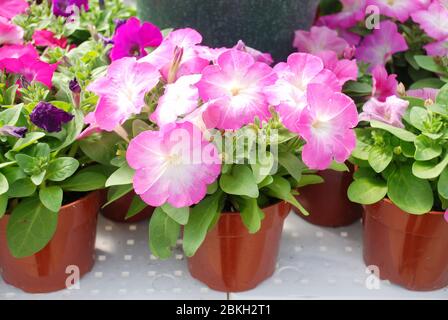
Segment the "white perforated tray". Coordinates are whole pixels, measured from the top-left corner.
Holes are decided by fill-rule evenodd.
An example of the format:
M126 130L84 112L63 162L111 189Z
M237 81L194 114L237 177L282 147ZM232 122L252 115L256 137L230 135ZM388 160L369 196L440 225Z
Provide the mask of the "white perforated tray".
M252 291L229 294L230 299L364 299L448 299L448 288L434 292L422 293L408 291L384 281L380 283L379 289L368 289L365 283L368 275L361 258L362 250L361 223L356 223L349 227L337 229L320 228L307 223L291 212L285 224L277 271L274 276ZM49 294L30 295L6 284L0 279L0 299L227 299L227 294L211 290L190 276L186 264L186 260L178 247L172 260L160 261L150 254L147 248L147 237L148 229L147 222L136 224L117 224L100 216L98 227L98 234L96 246L97 261L92 272L81 279L79 289L66 290Z

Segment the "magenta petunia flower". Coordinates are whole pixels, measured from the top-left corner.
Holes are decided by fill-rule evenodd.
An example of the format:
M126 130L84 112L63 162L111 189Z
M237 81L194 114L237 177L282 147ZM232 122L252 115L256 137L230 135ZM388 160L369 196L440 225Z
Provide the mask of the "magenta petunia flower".
M13 18L17 15L23 13L27 10L29 6L27 1L23 0L0 0L0 17L4 17L8 19L12 19Z
M158 105L154 113L152 113L150 119L161 127L174 122L180 117L186 116L198 107L199 95L198 89L195 85L201 78L201 74L196 74L194 75L182 76L174 83L166 85L164 95L159 100Z
M437 40L442 40L448 38L448 8L444 6L440 3L438 1L434 1L429 7L428 9L418 11L412 14L411 15L413 21L419 24L421 28L425 31L427 35Z
M366 0L341 0L343 8L339 13L328 15L320 17L319 22L332 28L350 28L356 25L357 23L365 18Z
M180 57L177 55L180 60L177 66L176 79L184 75L188 75L200 73L204 68L210 64L210 61L201 57L199 53L199 45L202 41L202 37L196 30L189 28L179 29L172 32L164 39L161 45L148 55L140 60L143 62L147 62L158 68L165 79L168 79L168 74L177 54L182 53Z
M30 54L26 54L17 58L7 58L0 61L0 69L6 69L7 72L11 73L18 74L24 77L28 82L37 81L45 85L49 88L53 87L52 86L52 80L54 72L57 68L57 64L49 64L40 60L32 53Z
M95 113L93 112L89 112L84 118L84 123L88 125L79 135L76 140L81 140L93 134L93 133L97 133L102 131L96 122Z
M141 58L147 55L146 47L156 47L161 44L163 37L160 30L155 26L147 21L140 25L140 20L134 17L132 17L118 27L112 39L114 44L110 54L110 57L112 61L125 57L132 57Z
M38 60L39 56L39 55L36 49L33 45L29 44L25 45L7 45L0 47L0 61L4 59L11 58L17 59L18 58L22 56L27 55L33 57Z
M62 130L62 125L71 121L74 117L73 115L63 110L56 107L50 103L41 101L34 108L30 115L31 122L40 128L45 130L48 132L58 132Z
M425 46L424 47L428 55L433 56L439 57L446 56L448 55L448 38L447 38L440 41L434 42L429 44Z
M297 133L306 141L306 145L303 147L302 156L304 162L310 169L323 170L329 167L333 159L341 163L347 160L356 145L356 137L353 128L358 124L358 116L356 106L353 100L346 95L339 92L335 92L329 87L323 84L309 84L307 92L307 100L308 104L301 114L297 126Z
M386 101L386 99L390 96L396 95L397 91L398 83L396 79L397 75L395 74L388 75L388 74L384 66L377 65L372 71L373 88L372 92L372 96L382 102Z
M189 122L165 127L159 131L148 131L141 133L130 142L126 155L127 162L136 172L133 179L134 190L148 204L155 207L168 203L177 208L186 207L196 204L205 197L208 185L216 181L221 171L221 163L217 148L212 144L204 139L202 132Z
M86 11L89 9L88 0L52 0L53 10L53 14L57 16L62 16L67 17L73 14L74 12L73 7L78 7L76 8L82 9Z
M373 5L377 6L380 10L381 14L398 20L403 23L408 19L411 13L423 8L426 1L418 0L368 0L368 5Z
M3 17L0 16L0 46L2 45L13 44L20 44L23 42L23 38L24 32L22 28L14 24L7 19Z
M88 90L93 92L99 96L99 100L95 112L95 122L102 130L112 131L119 125L126 121L129 117L135 114L139 114L145 105L144 98L145 94L153 89L159 81L160 77L160 73L151 64L145 63L140 63L134 58L123 58L112 62L107 71L107 75L96 80L87 87Z
M286 63L280 63L275 66L274 70L277 74L278 78L274 85L265 88L265 93L270 104L275 106L285 127L292 131L297 131L296 125L302 111L307 106L307 93L309 85L315 83L324 83L336 91L341 91L341 85L336 76L330 71L324 68L323 62L319 57L305 53L293 53L288 58Z
M439 92L439 89L431 88L420 88L422 89L418 89L408 90L406 93L407 96L418 98L424 100L431 99L432 101L436 101L436 98Z
M59 38L56 38L55 34L51 31L47 30L36 30L33 35L32 38L36 46L49 47L55 47L66 48L67 46L67 39L63 37Z
M366 36L357 50L356 54L356 58L370 64L370 71L376 66L379 65L383 66L391 59L392 55L398 52L406 51L408 47L404 37L398 32L397 25L391 21L382 21L380 25L379 29L375 29L372 34Z
M202 79L197 85L199 92L201 98L206 102L214 100L209 106L205 112L205 117L209 117L213 115L217 128L222 129L238 129L247 124L252 123L256 116L261 120L265 120L270 117L269 107L268 102L263 92L264 87L272 84L276 81L276 76L271 67L264 63L256 62L250 54L234 49L230 49L222 54L218 59L218 64L206 67L202 73Z
M330 50L336 52L338 56L342 56L344 51L349 45L347 41L339 37L337 32L325 26L312 26L310 31L306 31L300 30L295 31L295 36L293 44L293 47L297 48L299 52L303 52L307 53L316 54L322 51L326 51Z
M402 119L404 113L409 105L409 102L401 99L394 95L389 97L383 103L375 98L372 98L364 104L363 108L363 112L359 116L360 121L368 121L375 120L383 122L391 125L396 127L403 128Z
M322 59L325 68L333 72L339 81L341 88L347 81L352 80L356 80L358 76L358 68L356 60L343 59L339 60L335 52L333 51L324 51L316 55Z

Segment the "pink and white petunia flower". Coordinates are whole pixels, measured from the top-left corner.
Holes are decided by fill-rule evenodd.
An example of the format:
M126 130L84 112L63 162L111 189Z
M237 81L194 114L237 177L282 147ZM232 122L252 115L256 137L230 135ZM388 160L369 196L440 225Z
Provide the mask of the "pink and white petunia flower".
M329 167L333 159L341 163L347 160L356 144L356 137L353 128L358 124L358 115L355 103L351 98L346 95L339 92L335 92L329 87L323 84L309 84L307 92L307 96L308 106L303 111L297 124L297 132L306 142L302 152L302 157L304 162L310 169L323 170Z
M438 57L447 56L448 54L448 36L447 38L436 42L433 42L425 46L424 47L428 55Z
M0 16L0 45L15 44L21 44L23 41L24 32L22 28L14 24L7 19L3 17Z
M275 106L285 127L292 131L297 131L296 126L302 111L307 105L307 92L309 84L318 83L324 83L335 91L341 91L341 85L338 78L330 71L324 68L324 63L319 57L305 53L293 53L288 58L286 63L280 63L275 66L274 70L277 74L278 78L274 85L266 87L265 92L270 104Z
M99 96L99 100L95 112L95 121L99 128L108 131L112 131L118 126L125 122L132 115L139 114L145 105L144 96L156 86L160 78L160 74L157 69L148 63L140 63L134 58L127 57L112 62L107 71L107 75L96 80L87 87L88 90L93 92Z
M241 40L239 40L237 44L233 47L244 52L246 52L252 55L256 62L262 62L267 64L270 65L274 62L272 57L270 53L264 53L260 51L250 47L246 46L246 44Z
M325 26L312 26L310 31L306 31L300 30L295 31L295 36L293 44L293 47L297 48L299 52L302 52L314 54L318 54L319 52L326 51L330 50L336 52L338 56L342 56L344 51L349 45L347 41L339 37L337 32Z
M384 102L387 98L391 96L396 95L397 91L398 83L396 79L397 75L395 74L388 75L387 71L383 66L377 65L372 71L373 88L372 92L372 96L382 102Z
M221 171L221 161L216 146L204 139L200 130L190 123L185 123L166 126L159 131L148 131L141 133L130 142L126 155L127 162L136 172L133 179L134 190L147 204L156 207L167 203L176 208L187 207L199 203L206 195L208 185L216 181Z
M426 32L426 34L435 39L440 40L448 38L448 8L447 8L437 1L434 1L429 7L428 9L418 11L412 14L411 16L414 22L418 23L422 29Z
M398 20L403 23L409 18L410 14L423 8L426 1L418 0L368 0L368 5L373 5L377 6L380 10L381 14Z
M339 60L335 52L331 51L324 51L316 55L322 59L325 68L333 72L338 79L341 86L342 87L347 81L352 80L356 80L358 76L358 68L356 60L343 59ZM348 52L347 55L351 55Z
M366 36L356 51L356 58L370 64L370 70L371 70L378 65L384 66L391 58L396 53L408 50L408 46L405 39L398 31L397 25L391 21L382 21L380 25L379 29L375 29L372 34Z
M219 56L217 65L212 65L205 68L202 73L202 78L197 85L201 99L206 102L214 100L208 107L205 113L206 118L213 116L217 129L238 129L245 125L253 122L256 116L261 120L265 120L270 117L269 106L268 102L263 92L264 87L272 84L276 81L276 76L271 67L264 63L256 62L250 54L236 49L230 49Z
M7 45L0 47L0 60L11 58L17 59L25 55L31 56L37 59L39 58L39 54L34 46L30 44L26 44L28 45Z
M332 28L342 28L346 29L355 26L357 22L361 21L365 18L366 12L365 13L366 5L366 0L341 0L343 8L340 12L334 14L323 16L319 19L321 23L328 26Z
M150 118L153 122L157 123L159 127L175 122L180 117L182 117L192 112L197 108L199 99L199 92L197 87L195 86L201 78L201 74L194 74L180 77L175 83L169 84L166 85L164 95L159 100L158 105L154 113L152 113Z
M396 127L403 128L402 119L404 113L409 105L408 101L401 99L394 95L389 97L383 102L380 101L375 98L372 98L365 103L363 107L363 112L359 116L360 121L368 121L375 120L383 122L391 125Z
M27 1L25 0L0 0L0 17L5 17L3 18L11 19L15 17L17 15L23 13L27 10L29 6Z

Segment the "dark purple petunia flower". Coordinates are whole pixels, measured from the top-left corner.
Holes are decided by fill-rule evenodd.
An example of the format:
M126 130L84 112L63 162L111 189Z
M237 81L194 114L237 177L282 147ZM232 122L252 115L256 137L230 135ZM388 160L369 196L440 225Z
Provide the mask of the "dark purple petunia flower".
M2 126L0 129L0 135L6 135L15 137L19 138L23 138L27 132L28 129L25 127L20 127L5 125L7 126Z
M53 14L57 16L62 16L67 17L73 14L73 10L69 10L68 8L73 5L81 9L82 6L85 11L89 10L88 1L89 0L52 0L53 8Z
M31 122L40 128L44 129L48 132L59 132L62 128L62 124L67 123L72 120L74 116L72 114L68 113L63 110L58 108L47 102L39 102L33 110L30 116Z
M78 94L81 92L81 88L76 78L75 78L71 80L70 80L69 84L69 88L73 93Z

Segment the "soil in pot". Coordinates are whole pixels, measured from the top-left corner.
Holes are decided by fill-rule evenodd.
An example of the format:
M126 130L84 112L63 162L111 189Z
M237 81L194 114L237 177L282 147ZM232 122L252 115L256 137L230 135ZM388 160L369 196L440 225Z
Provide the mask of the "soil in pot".
M132 191L127 194L101 209L102 215L111 220L116 222L123 223L136 223L145 220L147 220L152 214L155 208L148 206L139 213L132 217L126 220L126 216L131 203L133 198L136 194ZM106 195L103 197L107 197ZM107 194L107 192L104 193Z
M75 201L63 206L59 212L57 229L52 239L43 250L31 256L24 258L15 258L10 254L6 238L6 228L10 215L5 215L0 221L0 272L5 282L30 293L46 293L64 289L74 283L73 279L81 277L92 269L95 260L94 255L97 221L97 216L101 203L101 195L100 191L94 191Z
M437 290L448 286L448 224L444 219L442 212L433 212L423 215L415 215L404 212L387 199L385 199L375 204L366 206L363 220L364 236L364 260L367 266L378 266L380 277L410 290L423 291Z
M310 216L305 216L296 209L292 208L298 215L307 221L315 225L326 227L341 227L350 225L362 218L362 206L352 202L348 199L347 190L352 181L353 167L350 167L351 172L340 172L332 170L326 170L318 173L325 181L320 184L311 185L298 189L300 195L295 198L310 212Z
M290 204L281 202L263 209L265 216L260 231L254 234L249 233L241 220L240 213L222 213L217 225L208 233L205 240L194 256L188 259L188 264L191 275L205 284L212 289L224 292L237 292L246 291L254 288L263 281L270 277L274 273L276 264L284 221L290 210Z

